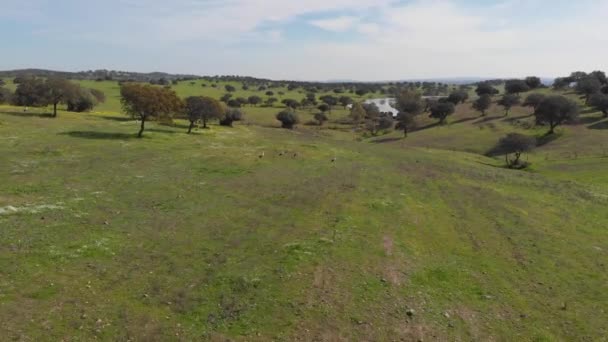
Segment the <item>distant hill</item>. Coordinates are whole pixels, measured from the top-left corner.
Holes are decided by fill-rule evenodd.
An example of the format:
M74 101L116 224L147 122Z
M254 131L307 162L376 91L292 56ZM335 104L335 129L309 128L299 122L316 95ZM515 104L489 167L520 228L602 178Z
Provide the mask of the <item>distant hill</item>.
M70 79L81 80L108 80L125 81L129 80L147 82L153 80L165 79L169 81L176 80L187 80L200 78L200 76L195 75L177 74L173 74L161 72L142 73L134 72L110 70L93 70L74 72L59 71L42 69L19 69L17 70L0 71L0 77L6 77L29 76L45 77L56 76Z

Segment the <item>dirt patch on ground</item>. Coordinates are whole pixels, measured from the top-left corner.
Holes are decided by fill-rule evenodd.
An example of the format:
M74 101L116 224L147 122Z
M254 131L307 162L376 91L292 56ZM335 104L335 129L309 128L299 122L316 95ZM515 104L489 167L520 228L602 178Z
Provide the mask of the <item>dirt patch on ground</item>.
M384 250L387 256L392 256L393 252L394 243L391 237L387 235L385 235L383 239L383 244Z

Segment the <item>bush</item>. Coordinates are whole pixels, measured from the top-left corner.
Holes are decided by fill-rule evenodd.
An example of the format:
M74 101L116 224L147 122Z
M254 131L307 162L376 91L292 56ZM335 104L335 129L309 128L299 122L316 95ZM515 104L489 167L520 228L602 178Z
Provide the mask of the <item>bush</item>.
M317 113L314 115L314 119L317 121L318 125L322 126L324 122L328 121L328 117L323 113Z
M499 141L498 146L498 150L505 154L505 161L508 167L520 169L527 167L529 164L526 162L522 162L520 158L523 153L532 150L536 145L536 139L533 137L517 133L510 133ZM515 158L509 158L512 153Z
M293 129L294 126L299 123L299 119L296 113L292 111L286 110L284 110L277 114L276 119L282 123L282 128L291 129Z
M232 127L233 123L233 122L242 120L244 115L243 114L241 110L232 108L227 110L224 116L220 121L220 125Z

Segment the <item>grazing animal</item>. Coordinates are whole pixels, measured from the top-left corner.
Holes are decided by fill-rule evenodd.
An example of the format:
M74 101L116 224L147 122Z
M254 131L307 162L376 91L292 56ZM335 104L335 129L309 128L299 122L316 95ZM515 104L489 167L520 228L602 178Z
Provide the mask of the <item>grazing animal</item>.
M297 152L293 154L293 158L297 158L298 155Z
M284 154L284 153L282 150L279 154L279 156L283 156Z
M264 158L265 154L265 152L263 152L259 155L259 159L260 159Z
M337 159L335 156L334 158L332 158L331 162L334 163L338 160Z

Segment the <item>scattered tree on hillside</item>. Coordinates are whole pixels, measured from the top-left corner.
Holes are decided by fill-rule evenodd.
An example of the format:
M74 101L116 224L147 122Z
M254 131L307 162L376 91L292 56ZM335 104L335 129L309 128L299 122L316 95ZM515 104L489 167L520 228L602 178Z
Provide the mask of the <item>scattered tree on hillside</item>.
M329 106L329 110L328 110L331 114L332 107L338 104L338 99L335 97L331 95L327 95L320 97L320 99L321 101Z
M203 128L207 128L207 121L214 119L220 119L225 112L225 111L220 102L213 98L200 96L192 96L185 99L185 104L184 108L190 123L188 130L188 134L190 134L193 127L199 121L203 123Z
M10 90L3 87L0 87L0 104L9 103L11 103L13 94Z
M48 89L44 80L40 78L21 78L17 84L18 85L12 98L13 104L18 106L43 107L48 105Z
M431 111L430 116L432 118L438 119L440 124L444 124L447 117L455 112L455 107L453 103L445 101L446 102L439 102L433 105L430 110Z
M68 80L61 78L54 77L47 79L45 83L48 101L53 107L53 117L57 117L57 107L59 103L67 103L70 99L72 97L76 96L79 90L75 84L68 81Z
M362 104L365 111L365 124L366 130L374 136L381 132L392 128L394 124L394 120L391 113L381 113L378 107L375 103Z
M473 108L481 113L481 117L486 115L486 111L491 107L492 103L492 99L491 95L487 94L483 94L477 99L473 102Z
M533 93L529 95L528 95L522 104L522 106L526 107L530 107L533 108L533 111L536 112L536 110L542 101L544 100L545 96L544 94L537 93Z
M233 94L227 93L223 95L220 99L220 101L225 102L223 103L228 103L228 102L233 96Z
M223 126L233 127L233 122L243 120L244 115L241 110L233 108L229 108L231 109L226 110L223 117L220 120L220 125Z
M65 102L67 106L67 111L74 112L83 112L88 111L93 109L98 102L97 98L93 95L90 89L81 88L80 86L77 86L70 95Z
M266 106L271 107L279 100L275 97L270 97L266 99L265 104Z
M329 106L326 104L324 103L320 105L316 108L323 113L327 112L328 110L329 112Z
M99 103L103 103L107 100L106 99L105 93L99 90L95 89L89 89L89 90L91 94L96 100Z
M579 111L578 105L573 101L563 96L555 95L546 97L538 106L535 113L537 123L542 124L548 124L550 128L548 134L553 134L556 127L564 123L573 121L578 117Z
M542 86L542 82L540 78L535 76L528 76L530 77L526 77L525 82L529 89L536 89Z
M291 129L293 129L295 125L299 124L299 119L296 113L290 110L284 110L280 112L279 112L276 117L278 121L282 122L282 128Z
M364 121L366 116L366 112L363 106L359 103L354 103L349 115L349 117L352 121L357 127Z
M601 71L594 71L590 73L589 76L592 77L596 78L602 85L604 85L608 84L608 79L605 72Z
M395 128L398 130L402 130L404 134L404 137L407 137L409 131L417 127L416 119L416 115L406 112L399 112L397 116L397 124Z
M536 139L533 137L521 134L515 133L510 133L505 137L501 139L498 144L498 149L505 154L505 161L507 166L511 168L523 168L527 166L527 164L521 162L521 155L525 152L532 150L536 145ZM510 158L510 154L514 154L514 158Z
M248 103L251 105L256 106L262 102L262 98L258 96L254 95L248 98Z
M297 100L291 99L285 99L281 101L288 109L290 109L294 110L298 108L300 104Z
M468 92L467 92L463 90L457 90L453 92L448 96L447 101L453 103L454 105L463 104L467 101L469 97Z
M519 95L513 94L505 94L497 103L505 109L505 116L507 116L512 107L517 105L520 103L520 99Z
M601 82L595 77L585 77L577 82L576 88L575 88L578 93L585 96L585 103L589 105L589 100L592 95L599 92L601 90L602 86Z
M498 89L494 88L490 83L486 82L480 82L477 86L476 90L474 91L476 92L478 96L486 95L486 94L491 96L495 95L499 93Z
M326 114L322 112L320 113L316 113L314 116L314 118L317 122L319 126L322 126L324 122L328 121L328 118Z
M352 104L353 102L352 98L348 96L340 96L340 97L338 100L339 103L346 109L348 105Z
M526 92L530 90L530 88L524 80L515 79L513 80L507 80L505 83L505 90L507 94L519 94L523 92Z
M234 86L230 85L225 85L225 87L224 87L227 92L231 93L236 91L236 88Z
M272 91L267 91L265 94L265 95L270 97L273 96L274 96L274 92Z
M151 118L155 118L170 117L172 113L179 112L182 106L182 102L174 91L145 84L126 83L121 86L121 103L124 112L132 117L137 118L141 121L140 129L137 136L142 138L145 127L145 122Z
M602 93L598 93L596 94L595 94L590 97L589 104L594 108L602 112L604 116L604 117L608 117L608 95Z

